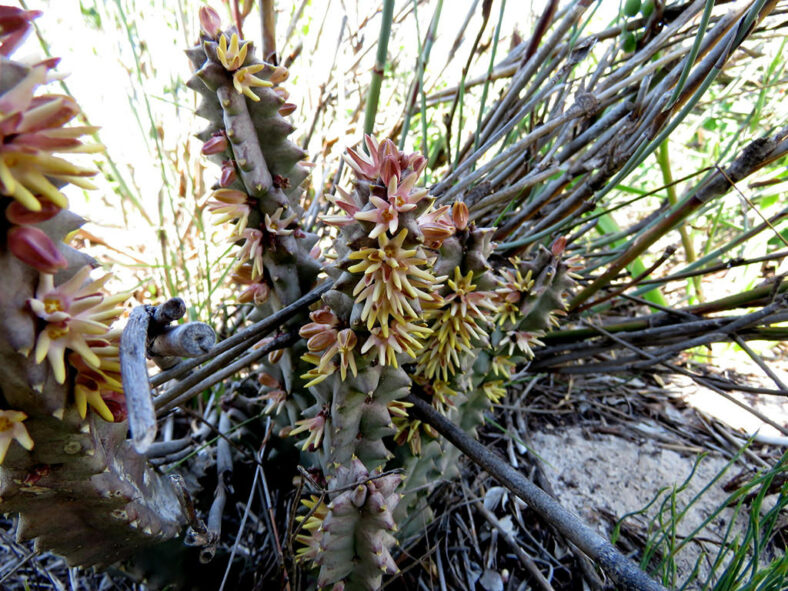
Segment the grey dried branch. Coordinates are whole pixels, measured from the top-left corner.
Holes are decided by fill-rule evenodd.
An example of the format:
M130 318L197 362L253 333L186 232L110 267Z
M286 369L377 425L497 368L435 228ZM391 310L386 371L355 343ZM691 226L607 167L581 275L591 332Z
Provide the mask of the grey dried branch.
M272 351L288 347L297 341L299 337L296 332L282 334L273 338L270 342L256 349L241 357L234 362L226 365L224 359L217 358L216 368L210 364L175 386L155 399L155 404L157 412L160 416L179 405L183 404L198 394L233 374L259 360Z
M150 380L151 385L155 387L185 374L205 361L216 358L221 355L232 350L233 354L227 357L223 357L222 363L217 363L215 367L221 366L224 360L233 358L272 331L289 320L299 312L316 301L333 286L333 281L329 280L302 297L260 321L237 332L232 336L220 342L208 353L181 363L170 369L153 376Z
M557 529L597 563L621 588L636 591L665 591L664 587L650 578L630 559L626 557L579 518L562 507L559 503L513 468L499 456L471 437L435 410L431 405L411 393L406 400L413 405L412 411L416 417L433 427L472 460L517 496L528 503L531 508Z
M128 415L129 425L135 449L143 455L156 438L157 424L151 397L146 364L146 353L151 310L149 306L137 306L131 313L129 320L121 335L120 350L121 374Z

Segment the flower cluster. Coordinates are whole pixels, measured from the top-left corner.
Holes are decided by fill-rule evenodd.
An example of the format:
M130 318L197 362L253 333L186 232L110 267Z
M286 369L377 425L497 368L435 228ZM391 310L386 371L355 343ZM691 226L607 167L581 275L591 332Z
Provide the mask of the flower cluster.
M506 332L499 344L500 350L507 349L510 356L517 350L527 358L533 357L532 347L544 344L538 339L547 331L560 324L558 318L565 315L565 292L578 276L573 271L577 270L577 263L574 259L560 260L566 245L566 238L558 238L549 250L542 246L532 260L526 262L514 257L509 260L512 268L501 269L496 291L499 307L495 322Z
M424 247L436 248L456 230L446 206L431 212L431 200L426 189L416 188L416 182L427 164L423 155L401 153L390 139L378 142L368 134L364 139L368 155L350 148L344 158L357 177L355 190L351 194L338 187L336 195L329 198L341 213L322 216L323 223L341 228L345 243L352 246L337 265L348 274L351 288L345 293L354 302L351 318L344 319L352 326L361 343L360 355L368 355L367 362L398 367L400 354L415 359L432 331L425 325L424 311L441 305L442 300L438 292L445 277L436 277L431 270L436 255ZM320 368L311 373L308 377L316 378Z
M321 552L322 526L325 519L328 514L328 507L319 497L312 495L307 499L302 499L301 503L309 512L305 515L300 515L296 516L296 520L299 524L299 529L306 533L297 533L295 540L303 545L296 550L296 560L301 563L308 562L315 562L318 558Z
M38 93L39 89L50 80L50 70L57 66L58 59L48 59L27 67L19 66L15 69L8 65L8 81L17 78L12 87L0 95L0 195L14 201L5 207L7 225L5 231L8 248L18 259L42 272L53 273L66 267L67 263L57 246L36 224L52 218L69 203L58 187L70 182L84 189L95 188L86 178L96 174L95 170L75 164L58 155L69 153L94 153L104 149L101 144L84 144L81 136L94 133L98 128L86 126L66 126L81 112L73 98L63 95ZM30 20L40 13L5 6L1 26L2 55L8 55L21 41L30 29Z
M474 282L474 272L469 270L464 276L458 267L454 268L454 278L447 281L449 292L443 298L443 303L441 307L428 310L426 315L433 331L418 361L417 373L428 380L440 379L446 383L462 365L464 358L471 353L474 346L488 345L487 333L484 326L489 324L487 312L494 312L497 308L491 293L477 290L477 286Z
M310 318L312 322L305 325L300 329L299 334L307 340L308 353L301 358L317 366L301 377L309 380L307 387L320 383L339 369L342 380L345 380L349 369L355 377L358 371L354 351L358 340L353 330L349 328L338 329L339 320L327 306L310 313ZM335 358L339 355L338 364Z
M100 291L110 276L106 275L98 280L89 280L90 267L85 266L64 283L54 287L53 276L49 274L41 274L35 297L27 301L32 312L45 323L37 339L34 355L36 363L48 359L57 383L64 383L67 375L66 362L76 371L75 394L77 407L81 416L85 418L87 405L91 406L107 421L113 421L118 412L113 413L104 401L105 397L118 401L116 395L122 393L118 347L120 332L111 330L110 324L120 316L122 309L117 306L127 299L127 293L107 297Z
M243 42L235 31L230 35L228 45L228 35L220 31L221 21L217 12L208 7L203 7L200 11L200 20L202 32L210 41L206 40L205 44L211 44L217 60L226 71L232 74L232 83L236 91L255 102L259 102L260 98L252 89L258 87L264 88L273 86L273 82L269 80L262 80L254 75L265 68L264 64L246 64L251 42Z
M279 248L281 239L293 235L300 238L303 234L298 227L297 213L287 206L283 198L278 201L265 199L259 192L263 190L262 185L248 183L244 171L252 168L252 163L235 155L246 142L258 140L253 134L261 131L257 129L246 130L253 133L239 135L236 129L224 129L225 121L221 120L210 126L210 132L200 136L204 141L201 152L221 165L221 175L204 205L216 216L213 223L217 225L229 222L233 224L229 240L240 245L235 255L238 263L231 276L234 282L242 286L239 302L260 305L266 302L272 291L272 285L264 270L266 253ZM289 93L278 85L288 78L287 68L256 61L251 42L242 40L233 29L222 31L220 16L212 9L204 6L200 11L201 30L200 59L205 60L197 75L198 79L203 76L202 72L209 72L203 80L210 89L210 102L217 101L216 86L231 87L256 104L265 96L267 101L280 101L279 113L270 114L266 105L254 114L256 124L267 126L271 122L279 134L284 124L279 117L293 111L294 105L285 102ZM290 188L291 177L273 174L272 188ZM281 153L288 156L298 151L287 148ZM224 108L221 103L213 103L220 108ZM274 160L267 165L279 165ZM280 207L270 207L275 201Z

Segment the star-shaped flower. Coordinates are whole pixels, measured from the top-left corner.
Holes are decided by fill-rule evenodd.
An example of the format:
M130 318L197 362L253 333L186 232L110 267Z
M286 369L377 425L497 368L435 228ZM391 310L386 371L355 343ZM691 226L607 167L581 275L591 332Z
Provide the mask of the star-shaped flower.
M271 87L274 85L270 82L259 78L253 75L264 68L264 64L255 64L238 69L233 75L233 84L236 91L240 94L242 94L257 103L260 99L252 90L253 87Z
M28 300L28 304L35 315L47 323L38 338L35 350L35 361L40 364L46 357L51 364L57 383L64 383L66 378L65 359L66 348L76 352L92 367L100 367L101 360L88 344L88 340L107 335L109 331L109 324L118 317L122 310L117 305L126 300L128 295L124 293L113 296L104 296L100 290L111 275L106 275L99 279L89 282L90 266L85 266L66 282L56 287L53 283L53 275L41 273L36 297Z
M239 38L237 34L233 33L230 40L229 49L226 35L221 35L218 46L216 50L217 56L224 67L229 71L234 71L240 68L246 59L248 50L249 42L244 43L239 46Z

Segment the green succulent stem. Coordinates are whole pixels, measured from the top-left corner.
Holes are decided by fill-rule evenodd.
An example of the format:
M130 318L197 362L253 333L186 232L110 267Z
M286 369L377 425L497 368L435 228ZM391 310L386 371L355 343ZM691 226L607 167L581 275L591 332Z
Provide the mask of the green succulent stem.
M378 107L379 97L387 59L388 42L391 34L391 27L393 18L394 0L384 0L383 6L381 27L379 36L377 53L374 67L367 96L365 111L364 130L365 134L372 134Z
M666 188L667 195L671 206L675 206L678 202L675 186L672 173L669 154L668 139L666 139L660 146L657 152L657 158L663 177L663 182ZM688 264L694 263L697 257L693 241L686 224L682 223L678 228L685 253L685 257ZM700 277L693 277L691 283L694 287L697 297L702 300L702 286Z

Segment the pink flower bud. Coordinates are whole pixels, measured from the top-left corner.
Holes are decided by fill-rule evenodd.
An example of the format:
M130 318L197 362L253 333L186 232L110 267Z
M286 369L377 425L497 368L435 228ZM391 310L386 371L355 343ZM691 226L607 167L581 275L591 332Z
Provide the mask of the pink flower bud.
M390 184L391 180L395 178L398 183L399 181L401 172L399 163L396 158L397 157L387 155L383 157L381 164L380 175L382 182L388 187Z
M260 384L270 388L279 388L280 386L278 380L269 374L264 372L258 376L258 381Z
M284 101L286 101L289 97L290 96L289 92L285 89L281 87L277 87L272 89L272 91Z
M273 84L278 84L286 80L289 76L289 71L286 67L282 66L276 66L270 76L269 81Z
M7 6L2 6L0 9L0 54L8 56L22 43L27 35L32 29L30 21L40 16L43 12L36 10L24 10L20 8Z
M423 155L419 153L414 153L409 158L409 163L411 167L417 176L419 176L425 167L427 163L427 159Z
M201 151L202 155L211 155L225 152L228 148L228 141L224 134L220 133L213 136L203 144Z
M326 328L326 329L313 336L308 339L307 344L309 351L321 351L332 345L336 342L336 332L334 329Z
M235 181L237 177L235 167L233 161L224 161L221 168L220 180L220 184L222 187L226 187L230 185Z
M367 494L367 489L364 485L360 484L352 491L351 501L354 505L359 508L363 506L366 500Z
M39 223L51 219L60 211L60 207L49 201L40 201L41 207L41 211L35 212L28 209L18 201L14 200L6 210L6 217L9 222L16 225L25 225Z
M68 263L51 239L40 229L28 226L17 226L8 231L8 248L18 259L44 273L53 274L59 270L67 267Z
M284 349L279 349L269 353L268 358L269 363L276 364L282 357L284 353Z
M213 39L216 39L221 31L221 19L218 13L213 9L204 5L199 11L199 18L202 31L209 37Z
M567 238L564 236L559 236L554 242L551 247L551 251L554 256L560 256L563 252L566 247L567 243Z
M385 155L392 156L398 160L400 153L396 146L392 140L386 137L380 144L378 151L381 160Z
M456 228L461 231L467 229L469 218L469 210L466 204L458 201L454 203L452 210L452 219Z

